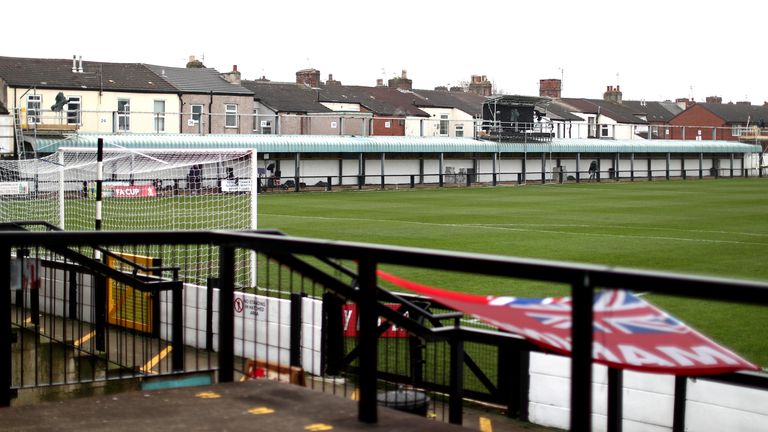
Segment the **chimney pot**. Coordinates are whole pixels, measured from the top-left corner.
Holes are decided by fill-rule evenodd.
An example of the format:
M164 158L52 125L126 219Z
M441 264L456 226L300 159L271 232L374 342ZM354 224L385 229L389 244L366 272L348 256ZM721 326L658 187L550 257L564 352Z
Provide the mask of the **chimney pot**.
M404 79L407 79L407 70L403 69L402 71L402 75L400 76Z
M237 72L238 71L237 66L238 65L233 65L233 72Z

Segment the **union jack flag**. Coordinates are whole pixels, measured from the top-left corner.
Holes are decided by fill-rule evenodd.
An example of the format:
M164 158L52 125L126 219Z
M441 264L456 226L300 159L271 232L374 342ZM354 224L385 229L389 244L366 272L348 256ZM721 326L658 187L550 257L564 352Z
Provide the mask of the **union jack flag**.
M659 372L689 375L721 373L744 369L759 370L758 366L745 360L630 292L622 290L605 290L594 293L593 301L593 357L596 362L619 368L629 368L650 372ZM379 270L379 276L399 286L432 298L445 305L468 314L508 332L515 333L546 349L568 355L571 351L572 299L568 297L552 298L488 297L445 290L402 279Z
M617 332L625 334L650 333L674 333L683 334L689 332L689 328L680 321L652 307L629 291L621 290L606 290L595 293L593 302L594 330L599 333L612 333ZM508 297L498 297L489 301L489 305L504 306L524 310L525 315L534 319L543 325L559 329L570 329L572 325L571 313L572 303L570 297L536 299Z

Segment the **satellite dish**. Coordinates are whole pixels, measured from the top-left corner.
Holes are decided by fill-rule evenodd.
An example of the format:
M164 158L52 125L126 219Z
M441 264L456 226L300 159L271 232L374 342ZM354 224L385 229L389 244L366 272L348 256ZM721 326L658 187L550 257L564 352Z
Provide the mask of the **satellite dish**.
M65 96L64 96L63 92L59 92L56 96L54 105L51 106L51 111L58 112L62 111L65 104L66 105L69 101L69 99Z

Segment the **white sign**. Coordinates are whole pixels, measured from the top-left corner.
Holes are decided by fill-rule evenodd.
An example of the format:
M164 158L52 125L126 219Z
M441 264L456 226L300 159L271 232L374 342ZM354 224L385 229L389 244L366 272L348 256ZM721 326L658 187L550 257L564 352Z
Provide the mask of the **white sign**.
M333 121L335 122L331 122L331 127L332 129L336 129L337 127L337 122Z
M391 126L391 122L389 121L385 121L384 125L386 129L387 128L390 128Z
M250 179L229 179L221 181L221 192L250 192L252 188Z
M0 195L24 195L29 193L29 182L22 182L0 182Z

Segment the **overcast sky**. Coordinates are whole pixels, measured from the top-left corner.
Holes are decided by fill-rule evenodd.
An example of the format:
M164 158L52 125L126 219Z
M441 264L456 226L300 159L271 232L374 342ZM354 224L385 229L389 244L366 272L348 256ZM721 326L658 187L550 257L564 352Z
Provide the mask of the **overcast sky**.
M66 58L81 54L84 61L131 62L183 67L191 54L203 59L205 65L226 73L236 64L245 80L265 76L272 81L294 81L296 70L311 67L320 70L323 81L332 73L335 79L350 85L375 85L376 78L392 78L406 68L415 88L457 85L474 74L485 75L505 94L537 95L540 78L563 78L563 97L600 98L608 85L620 85L626 100L664 100L687 96L702 102L706 96L721 96L724 102L747 100L759 105L768 100L766 33L767 3L760 1L594 1L590 0L508 1L395 0L379 1L254 1L226 0L217 2L146 0L123 1L39 0L33 2L3 1L4 31L2 56Z

